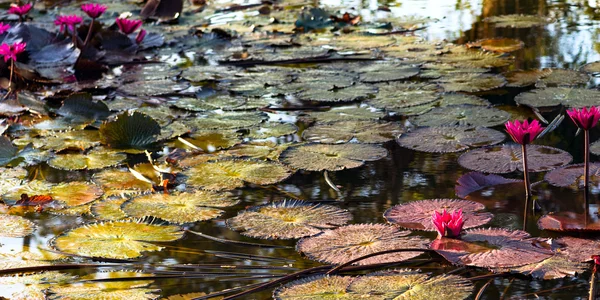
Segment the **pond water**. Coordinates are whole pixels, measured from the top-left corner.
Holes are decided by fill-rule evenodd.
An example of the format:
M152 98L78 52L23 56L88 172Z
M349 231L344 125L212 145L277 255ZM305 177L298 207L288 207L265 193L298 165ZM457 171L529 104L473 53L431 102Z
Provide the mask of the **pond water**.
M24 85L21 79L16 99L32 109L19 117L6 118L11 126L5 134L21 149L30 142L43 153L36 153L22 181L11 181L17 174L2 177L3 202L12 206L20 194L60 196L51 186L67 182L90 182L101 188L102 197L72 209L47 207L26 209L3 207L4 212L22 216L38 225L30 236L0 238L0 273L11 275L22 274L10 269L37 265L13 262L15 254L24 251L46 255L37 271L57 271L74 277L61 286L98 291L141 288L131 299L139 299L144 292L149 299L189 293L217 293L232 288L228 296L302 269L323 265L295 251L298 239L255 239L229 228L225 222L250 207L290 199L326 204L348 210L353 217L348 224L386 223L383 213L395 205L423 199L456 198L457 180L470 171L457 163L464 151L452 153L429 153L403 148L389 135L386 142L375 142L388 151L387 155L354 168L327 172L309 170L322 168L326 162L311 162L309 152L299 154L298 164L315 164L273 184L253 184L250 178L242 187L227 189L217 187L232 183L212 173L217 167L206 162L221 154L228 163L251 141L270 142L254 161L276 161L277 145L289 146L307 141L306 131L336 119L333 128L310 141L329 138L361 145L360 131L366 131L378 122L415 130L417 122L435 123L436 116L425 120L404 116L401 108L395 114L392 103L377 104L376 98L405 98L390 92L383 93L386 83L354 83L367 88L342 96L322 91L354 89L349 83L374 70L365 68L377 58L395 68L414 67L419 74L398 80L413 83L419 91L439 95L445 91L469 92L488 101L511 119L539 118L529 106L516 106L515 96L533 89L554 88L583 76L587 81L574 83L568 88L596 89L597 79L583 72L535 78L530 86L515 87L477 81L483 71L508 76L508 71L553 68L553 75L564 69L579 70L586 64L600 60L600 1L506 1L484 0L458 1L422 0L400 1L292 1L263 6L257 1L210 1L203 10L186 2L179 24L144 24L150 33L163 34L168 44L142 51L134 58L160 61L164 64L137 64L125 55L114 60L103 76L78 75L79 82ZM214 179L218 196L230 191L240 202L222 208L222 214L199 222L181 222L188 231L177 241L149 242L165 248L133 257L107 256L90 260L87 254L56 246L56 238L87 223L113 218L98 214L100 203L151 193L151 185L135 179L124 166L147 165L136 169L152 181L156 195L164 192L142 149L147 148L161 168L172 167L170 191L208 187ZM156 120L131 130L143 140L154 123L174 133L149 147L149 143L128 150L127 158L98 169L121 170L99 179L101 170L74 170L54 158L67 154L90 153L91 147L112 147L121 136L111 140L105 137L124 128L103 128L100 121L86 121L75 128L57 122L71 115L57 110L71 92L87 91L110 107L112 117L127 109L138 109ZM531 173L537 212L527 209L521 184L486 187L466 197L483 204L494 217L485 227L525 230L534 237L555 238L566 236L594 239L592 232L566 234L538 229L538 219L550 212L584 213L584 196L581 189L555 187L544 181L545 172ZM436 275L452 273L472 281L472 299L482 289L481 299L587 299L593 263L585 262L585 273L552 280L533 279L522 274L494 273L485 268L453 266L438 255L426 253L392 267L416 269ZM316 33L296 33L292 41L292 28L303 6L320 7L340 18L344 12L361 16L360 25L343 27L341 37L363 32L378 33L365 40L355 38L331 42L333 25L303 20L300 25L316 27ZM559 148L573 155L572 163L583 163L583 136L567 116L560 126L534 143ZM43 279L26 283L12 279L0 280L0 296L9 298L42 297L45 292L58 299L69 294L56 283L46 284ZM489 62L458 55L448 60L437 58L464 52L466 44L495 37L522 40L523 47L500 56L474 47L470 51L493 55ZM105 132L82 151L51 146L48 131L82 130ZM30 23L55 32L52 22L58 13L78 13L76 3L60 4L49 1L35 6ZM490 17L515 14L534 15L544 20L533 26L500 26L490 21ZM99 20L110 25L119 12L130 11L137 17L142 5L104 1L110 8ZM599 185L595 176L588 200L591 219L597 220ZM339 121L372 122L348 136L334 134L345 130ZM294 124L299 128L274 137L266 127L282 122ZM147 211L131 215L144 218L139 222L161 225L171 224ZM540 114L551 122L565 108L541 105ZM241 297L245 299L271 299L273 287ZM230 117L222 119L210 111L225 107L236 108ZM68 255L45 268L49 250ZM463 75L461 71L480 75L465 79L460 87L446 82ZM455 123L477 124L480 115L456 117ZM219 169L231 178L240 176L239 166ZM411 235L434 241L435 232L414 231ZM98 161L113 159L118 151L108 150ZM522 171L503 173L506 178L522 179ZM325 116L319 112L343 110L345 115ZM209 165L195 174L185 170L201 164ZM185 99L206 99L206 103L180 104ZM342 101L308 101L328 97L343 97ZM597 128L590 131L592 143L600 138ZM112 242L97 242L96 248L112 247L115 237ZM290 169L289 148L281 161ZM259 247L235 242L258 243L279 247ZM131 280L142 275L155 276L148 281ZM67 187L64 199L79 191ZM266 7L271 8L271 16L258 14ZM44 182L41 187L32 186L29 179ZM556 272L570 273L572 269L556 267ZM366 136L391 134L375 130ZM405 48L401 50L385 49L392 44ZM263 61L291 60L278 65ZM107 273L116 270L134 271L138 273ZM24 166L14 161L9 164L12 169ZM392 76L390 69L384 69L382 77ZM490 127L504 133L502 124ZM270 169L264 180L279 171ZM212 133L204 133L204 126L214 128ZM338 157L340 152L328 151L330 157ZM197 235L192 230L226 242ZM71 111L89 113L89 107ZM66 264L80 265L71 269L61 267ZM163 206L157 211L172 209L176 206ZM377 269L344 274L363 274ZM33 113L38 107L49 112ZM113 278L101 282L90 279ZM194 294L180 300L202 296ZM382 39L395 38L390 44ZM217 96L231 99L216 101ZM115 61L127 61L125 67ZM220 63L232 69L216 67Z

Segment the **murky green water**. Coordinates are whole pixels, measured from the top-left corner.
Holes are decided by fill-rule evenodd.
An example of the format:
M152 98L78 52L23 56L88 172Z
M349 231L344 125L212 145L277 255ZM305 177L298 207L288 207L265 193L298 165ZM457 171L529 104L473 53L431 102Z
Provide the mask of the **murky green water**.
M469 171L457 164L459 154L431 154L406 150L392 141L384 145L389 151L389 156L378 161L366 163L363 167L332 173L331 178L340 188L342 197L329 187L321 173L300 171L283 182L270 187L253 186L233 191L242 200L237 206L225 208L226 213L215 220L197 223L188 229L215 237L238 241L255 242L289 246L289 249L270 249L221 243L189 234L179 241L165 244L166 250L147 254L138 262L122 265L127 269L147 271L166 276L154 279L150 287L160 289L162 296L194 292L212 293L262 282L293 271L320 265L299 255L294 248L296 241L261 241L245 237L225 227L224 220L233 217L246 207L286 199L292 195L301 200L331 202L350 211L354 217L352 223L385 223L382 215L385 210L397 204L415 200L441 198L455 198L455 185L458 178ZM316 4L351 8L367 21L385 14L392 16L413 15L438 19L426 28L409 34L422 36L430 40L447 40L462 44L486 38L502 37L519 39L524 42L524 48L510 54L516 58L512 65L498 71L552 67L576 69L587 63L600 60L600 48L597 42L600 31L600 4L593 1L434 1L381 1L324 1ZM496 277L474 281L475 293L489 280L489 285L481 299L520 299L524 298L563 299L587 299L589 272L580 277L555 280L532 280L524 276ZM29 249L48 248L48 241L65 230L93 220L90 216L76 217L45 214L27 214L39 227L33 235L25 238L1 238L0 253L13 253ZM478 198L495 217L489 226L522 229L524 200L522 192L490 188L478 193ZM560 189L543 183L535 188L541 211L529 217L526 228L533 236L552 237L551 233L539 231L536 218L546 211L566 211L583 212L583 195L568 189ZM568 119L562 126L536 143L564 149L574 156L574 163L582 162L582 136L574 137L576 129ZM557 19L553 24L529 28L496 28L481 20L488 17L507 14L532 14L548 16ZM69 172L57 171L44 165L30 169L30 173L52 182L59 182L90 178L92 172ZM495 104L514 106L513 97L526 89L504 88L478 94ZM424 271L440 274L456 269L436 261L427 264L420 261L399 266L417 266ZM288 268L283 270L255 269L234 272L222 265L273 266ZM190 278L181 277L181 273L163 266L173 264L198 264L198 268L190 269ZM491 273L480 269L457 269L456 274L469 278ZM198 62L184 60L178 55L165 51L164 59L182 64ZM591 210L596 212L600 187L592 187ZM247 299L266 299L271 297L271 289L244 297ZM224 21L235 18L242 18L243 14L236 12L220 16ZM224 252L248 254L248 257L233 258ZM82 275L95 272L93 268L71 273ZM527 116L534 116L529 110L512 108ZM534 174L532 182L543 180L543 174ZM592 131L592 142L600 137L599 131ZM376 9L381 6L387 6L391 12L387 13ZM287 139L301 140L299 133ZM12 291L6 290L0 294L8 297ZM189 56L193 56L194 49L187 49ZM424 236L433 239L436 235L429 233ZM509 175L519 179L520 172ZM417 259L432 257L426 253ZM298 122L299 129L308 125ZM260 278L256 275L265 275L268 279ZM247 13L251 14L256 9L249 9ZM165 275L177 275L174 279Z

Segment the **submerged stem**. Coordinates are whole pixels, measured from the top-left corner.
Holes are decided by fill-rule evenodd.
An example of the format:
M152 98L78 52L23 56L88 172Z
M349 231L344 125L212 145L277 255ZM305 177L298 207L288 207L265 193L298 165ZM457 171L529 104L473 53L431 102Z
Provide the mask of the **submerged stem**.
M526 194L526 197L529 198L531 197L530 184L528 170L527 158L526 143L520 146L522 146L522 155L524 178L524 182Z
M590 156L589 151L589 138L590 140L589 134L589 130L584 130L584 188L587 192L588 189L589 179Z

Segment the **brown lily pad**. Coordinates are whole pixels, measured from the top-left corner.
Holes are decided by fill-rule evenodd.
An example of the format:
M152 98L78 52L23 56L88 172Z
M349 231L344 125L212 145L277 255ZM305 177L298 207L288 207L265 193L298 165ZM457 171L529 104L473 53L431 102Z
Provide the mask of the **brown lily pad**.
M464 228L471 228L483 225L487 223L492 219L493 215L487 212L478 212L486 208L484 205L473 201L454 199L431 199L429 200L414 201L407 203L394 206L384 212L384 218L389 222L404 228L409 229L431 231L435 231L436 229L432 222L432 216L436 211L441 213L444 209L449 212L455 211L461 209L463 214Z
M597 214L593 214L588 216L584 214L564 211L566 212L557 212L542 216L538 221L538 227L544 230L557 231L564 232L562 231L585 232L595 232L600 231L600 220Z
M327 263L340 264L363 256L368 254L395 249L427 249L426 240L420 237L414 236L408 236L411 231L401 231L395 226L379 224L355 224L340 227L336 229L327 231L315 236L301 239L298 243L296 247L298 251L303 253L311 259ZM357 264L364 265L378 263L403 261L420 255L423 252L401 252L377 256L359 261Z
M575 189L584 188L584 164L575 164L573 165L569 165L553 170L545 175L544 179L551 184L555 186L562 187L571 187ZM600 163L590 163L589 175L590 183L594 185L600 185Z
M335 171L354 168L362 166L365 161L375 161L387 156L387 150L382 147L374 145L354 144L338 144L334 145L326 144L311 144L288 148L280 156L280 161L294 168L312 171L320 171L324 170Z
M501 132L491 129L483 127L451 126L442 126L440 127L427 127L419 128L403 134L396 140L400 146L418 151L443 153L463 151L472 147L477 147L491 145L499 143L505 139L505 135Z
M562 237L554 241L561 247L558 251L568 259L568 260L576 262L587 262L593 260L591 256L600 254L600 241L591 239L584 239L572 237Z
M486 147L469 151L459 157L458 162L461 166L471 170L489 173L509 173L518 170L523 172L521 145L510 143L501 145ZM527 150L528 166L529 172L539 172L551 170L565 165L572 160L572 156L568 153L562 150L548 146L534 145L527 145Z
M441 255L453 264L482 267L490 268L505 267L516 267L539 262L552 256L553 252L540 246L537 240L531 238L527 232L519 230L511 231L503 229L493 229L475 229L467 231L460 240L456 239L444 238L435 240L431 245L431 249L435 250Z
M580 274L588 270L589 266L586 264L570 261L563 255L558 254L537 263L530 264L515 268L502 268L493 271L518 273L531 276L535 279L547 280L563 278Z
M456 195L461 198L465 198L470 194L479 190L493 186L500 185L508 184L521 183L522 185L523 180L510 179L503 177L499 175L491 174L487 175L477 172L470 172L463 175L457 180L457 184L455 188Z

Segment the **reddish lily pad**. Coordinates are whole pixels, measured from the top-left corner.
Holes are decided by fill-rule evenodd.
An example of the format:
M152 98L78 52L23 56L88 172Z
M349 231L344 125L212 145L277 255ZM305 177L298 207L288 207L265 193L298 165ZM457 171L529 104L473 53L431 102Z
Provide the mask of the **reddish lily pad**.
M576 262L587 262L592 260L592 256L600 254L600 241L596 240L589 239L585 239L570 237L562 237L554 241L561 247L559 250L561 254L565 256L568 260Z
M491 174L487 175L477 172L470 172L465 174L458 179L455 188L456 195L461 198L464 198L468 195L476 191L489 187L499 185L519 183L524 182L521 180L511 179L505 178L499 175Z
M379 224L354 224L340 227L336 229L327 231L315 236L301 239L298 243L296 247L298 251L303 253L311 259L326 263L340 264L363 256L368 254L395 249L427 249L426 240L420 237L414 236L408 236L411 231L401 231L395 226ZM401 252L377 256L359 261L357 264L362 265L389 262L394 262L403 261L420 255L423 252Z
M469 151L459 157L458 162L461 166L471 170L489 173L509 173L518 170L523 172L521 145L510 143L501 145L486 147ZM539 172L551 170L568 164L573 159L570 154L563 150L547 146L535 145L527 145L527 150L528 166L529 172Z
M587 216L583 214L565 211L566 212L558 212L542 216L538 221L538 226L540 229L554 231L567 231L584 232L591 231L596 232L600 231L600 221L597 214Z
M493 216L491 213L483 212L478 212L486 207L479 203L467 200L451 199L431 199L429 200L414 201L405 204L397 205L385 211L384 218L389 222L404 228L409 229L432 231L436 230L432 222L432 216L435 211L441 212L444 209L450 212L460 209L462 209L465 229L480 226L489 222Z
M515 268L502 268L493 271L519 273L531 276L535 279L549 280L562 278L576 275L585 272L590 267L586 264L570 261L563 255L558 254L537 263L530 264Z
M553 170L545 175L544 179L554 186L563 187L571 187L575 189L583 188L584 184L584 164L573 164L575 165L570 165L557 169ZM594 185L600 184L600 163L591 163L589 173L590 178L590 182Z
M455 127L446 126L442 127L429 127L419 128L403 134L396 140L400 146L418 151L429 152L440 152L442 153L462 151L472 147L477 147L496 144L502 142L505 138L504 134L495 130L483 127L473 127L461 126Z
M475 229L467 231L460 240L447 238L438 239L433 242L430 247L435 250L441 255L453 264L482 267L490 268L505 267L516 267L539 262L552 256L553 252L538 245L538 241L530 238L530 236L527 232L519 230L513 231L502 229L493 229Z

